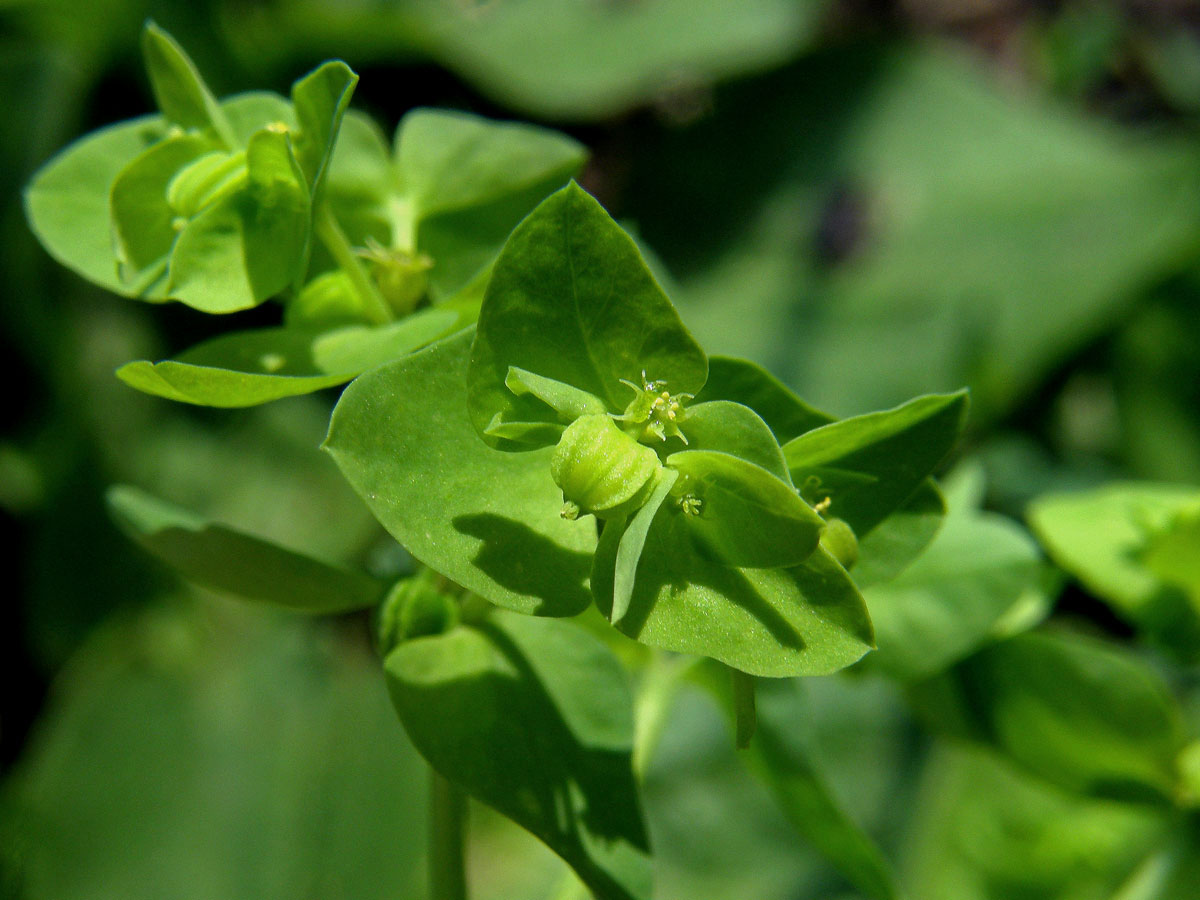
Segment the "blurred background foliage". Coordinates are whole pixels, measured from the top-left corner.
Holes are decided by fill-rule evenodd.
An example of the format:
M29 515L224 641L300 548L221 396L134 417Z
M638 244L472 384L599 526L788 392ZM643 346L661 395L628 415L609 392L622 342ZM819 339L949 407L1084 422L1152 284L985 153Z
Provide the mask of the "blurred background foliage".
M222 320L173 306L148 308L98 291L53 263L27 232L19 192L39 164L79 134L152 108L136 45L148 15L179 37L218 94L285 86L326 57L342 57L363 77L354 102L389 128L414 105L448 106L562 128L593 151L582 181L655 252L670 293L705 347L758 360L817 406L844 416L968 384L974 412L950 519L926 560L869 596L885 649L849 676L803 683L803 737L847 811L879 841L914 898L1189 898L1186 875L1154 877L1173 848L1160 812L1073 784L1004 729L1011 710L997 693L985 729L940 739L953 693L982 680L996 693L1014 662L979 646L1053 613L1053 622L1120 645L1173 693L1186 732L1200 732L1200 677L1185 661L1132 639L1171 636L1173 620L1146 622L1142 594L1087 567L1107 522L1085 508L1069 523L1040 505L1034 528L1065 576L1052 572L1019 522L1037 496L1122 479L1200 484L1200 4L1189 0L393 0L92 0L0 1L0 272L0 348L10 390L0 448L0 503L11 583L0 651L10 664L0 710L0 896L26 899L423 897L424 773L388 706L363 617L300 622L181 586L116 532L103 506L104 486L124 481L281 543L387 575L408 565L317 448L334 392L231 413L182 407L128 390L111 373L130 358L158 358L233 327L272 323L270 306ZM719 712L702 692L680 694L645 778L660 897L782 899L857 896L797 835L764 789L739 767ZM479 899L575 895L558 862L525 833L479 810L472 872ZM969 629L905 614L946 593L971 606ZM1099 745L1124 759L1123 739L1088 721Z

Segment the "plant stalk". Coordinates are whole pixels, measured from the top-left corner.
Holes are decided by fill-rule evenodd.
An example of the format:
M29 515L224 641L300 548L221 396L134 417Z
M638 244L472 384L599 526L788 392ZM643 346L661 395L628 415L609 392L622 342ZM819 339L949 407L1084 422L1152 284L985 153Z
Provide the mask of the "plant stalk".
M394 317L390 307L368 274L333 214L331 207L326 203L321 203L314 217L314 232L350 279L367 315L374 324L381 325L392 321Z
M467 900L465 857L467 814L467 800L464 793L436 772L431 770L430 799L429 874L431 900Z

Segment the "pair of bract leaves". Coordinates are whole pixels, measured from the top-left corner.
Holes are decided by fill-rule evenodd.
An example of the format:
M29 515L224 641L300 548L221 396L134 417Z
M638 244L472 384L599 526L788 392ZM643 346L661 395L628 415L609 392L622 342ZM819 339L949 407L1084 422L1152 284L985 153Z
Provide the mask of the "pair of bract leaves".
M606 614L625 603L616 627L648 645L713 657L752 674L779 676L832 672L855 661L873 645L870 622L857 587L842 566L817 543L822 523L792 485L806 485L863 538L863 566L876 578L905 565L932 535L933 528L911 524L906 535L890 534L882 522L907 503L917 512L914 521L936 523L943 507L927 476L953 444L961 427L966 400L961 394L921 398L894 411L832 423L750 362L706 357L685 329L630 239L588 194L572 184L547 199L513 232L493 270L475 334L465 332L393 365L367 373L348 389L335 411L326 447L378 518L419 560L502 607L540 615L576 615L593 599ZM550 476L551 442L579 412L621 414L643 379L667 381L671 393L695 393L682 427L689 441L656 442L667 468L677 472L701 498L701 515L691 517L666 489L653 506L608 521L599 540L593 518L562 519L562 495Z
M394 157L374 122L346 108L358 77L341 62L327 62L293 85L291 100L262 91L216 101L184 52L169 36L150 24L142 45L161 114L106 128L73 144L40 170L27 191L27 211L34 231L52 255L88 279L118 293L154 301L176 299L207 313L233 312L286 294L286 327L227 334L159 364L141 360L122 367L118 376L139 390L187 403L243 407L343 383L360 372L417 348L473 318L490 261L520 218L579 169L585 154L577 143L553 132L451 112L416 110L406 116L397 132ZM398 322L426 292L436 305ZM368 246L379 249L363 261L354 249Z

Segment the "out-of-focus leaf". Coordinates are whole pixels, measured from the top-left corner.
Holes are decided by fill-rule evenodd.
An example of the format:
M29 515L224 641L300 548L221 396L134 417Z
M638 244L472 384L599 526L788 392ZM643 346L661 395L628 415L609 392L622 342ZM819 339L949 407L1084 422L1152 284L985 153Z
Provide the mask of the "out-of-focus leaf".
M166 120L186 130L208 130L226 145L227 149L233 150L233 135L230 125L217 101L203 81L195 65L175 40L166 32L150 21L143 30L141 46L144 59L158 107Z
M1039 592L1043 567L1036 544L1019 525L997 514L981 512L974 505L953 507L927 550L894 579L864 590L875 631L878 651L870 657L869 664L878 664L895 677L907 680L921 679L942 670L993 638L997 622L1027 594ZM903 515L896 524L897 529L913 523Z
M624 671L606 646L570 623L497 612L479 628L458 628L440 635L402 642L384 661L389 688L399 716L419 752L447 779L528 829L567 861L599 900L649 900L651 875L648 845L631 764L633 733L632 703Z
M758 722L752 741L740 754L751 771L764 782L791 824L807 839L850 881L868 896L877 900L893 900L901 896L888 864L877 846L844 810L826 783L809 747L811 724L797 682L760 680L756 683ZM714 693L727 711L732 711L733 707L727 672L710 664L695 671L703 685Z
M1110 484L1095 490L1042 496L1030 506L1028 516L1032 528L1054 561L1120 614L1159 641L1190 659L1200 652L1200 613L1176 584L1157 575L1144 556L1153 537L1165 533L1174 516L1200 502L1200 490L1194 486L1130 482Z
M304 622L245 606L226 606L208 600L201 608L155 608L93 637L64 670L19 770L5 786L3 836L4 854L20 863L21 897L38 900L289 900L308 895L376 900L422 896L426 773L390 709L374 656Z
M839 48L718 97L718 115L663 142L653 183L637 182L630 194L644 234L682 274L677 298L699 339L712 352L737 353L762 362L819 407L847 413L884 407L914 395L969 385L982 419L1011 408L1053 367L1117 319L1141 287L1155 283L1193 255L1199 220L1188 200L1199 181L1195 152L1186 142L1140 141L1060 107L1005 93L976 66L944 50L922 46L888 54L873 46L856 54ZM720 161L746 148L755 155L729 180ZM694 244L728 234L727 253L697 253ZM686 230L679 222L704 223Z
M482 89L520 107L552 118L602 118L681 86L702 85L733 74L767 67L797 53L808 42L827 3L820 0L646 0L636 3L565 3L549 0L505 4L450 6L436 0L422 0L411 5L409 13L428 50L446 65L472 79Z
M314 203L321 198L325 173L339 134L340 128L358 77L351 69L339 60L325 63L295 83L292 88L292 99L300 129L295 146L296 157L307 179Z
M928 760L911 823L903 875L912 896L930 900L1116 900L1115 891L1144 855L1154 850L1166 830L1166 822L1157 810L1072 795L1009 767L993 755L977 749L940 746Z
M147 116L96 131L76 141L46 163L35 175L25 192L26 213L31 227L46 250L61 263L90 281L118 293L130 292L119 277L110 231L109 188L126 164L163 135L165 124L160 116Z
M1030 632L987 647L938 679L917 686L915 697L932 717L993 746L1029 770L1066 789L1080 793L1150 803L1172 802L1178 791L1176 759L1184 744L1180 709L1156 673L1130 653L1090 639L1062 634Z
M204 519L196 514L130 486L116 486L108 492L109 507L119 524L140 546L185 577L209 588L300 612L313 613L335 613L371 606L381 600L386 586L372 578L284 548L254 536Z

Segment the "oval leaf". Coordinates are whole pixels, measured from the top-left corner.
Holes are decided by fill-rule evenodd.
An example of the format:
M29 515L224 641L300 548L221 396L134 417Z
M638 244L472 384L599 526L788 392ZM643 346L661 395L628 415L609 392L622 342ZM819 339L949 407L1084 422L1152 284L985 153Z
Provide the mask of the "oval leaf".
M873 648L872 628L862 597L844 569L819 546L801 565L789 568L739 568L717 562L698 551L679 505L669 503L660 508L647 535L638 565L630 607L617 626L622 632L649 646L713 658L751 674L775 677L827 674L852 664ZM595 556L591 583L599 610L609 617L614 597L613 572L622 529L614 521L605 528Z
M672 393L700 391L707 375L707 360L648 269L633 241L586 192L573 183L545 200L511 235L496 263L486 293L472 350L468 384L471 419L481 434L498 414L503 420L526 421L539 412L531 399L515 397L504 384L510 365L571 385L601 398L611 412L621 412L633 398L623 380L639 385L646 379L664 381Z
M967 408L966 392L946 395L931 395L918 398L891 410L849 418L810 431L788 442L783 449L795 483L802 486L811 473L827 482L833 501L829 514L847 521L861 539L910 497L954 446L964 425ZM843 470L856 476L867 476L874 481L843 484L829 477L829 470Z
M107 500L115 519L136 543L188 579L217 591L306 613L336 613L372 606L381 601L387 586L368 576L326 563L231 528L208 521L194 513L154 497L131 486L116 486L108 491Z
M702 547L716 559L731 565L759 568L795 565L806 559L817 547L824 521L790 486L758 466L725 453L702 450L690 450L673 454L665 461L682 475L675 492L694 496L700 503L698 515L684 515L686 526Z
M388 531L420 561L496 604L520 612L544 615L576 615L591 602L587 586L591 554L596 542L594 522L586 518L571 523L560 516L562 497L550 475L550 448L515 455L488 448L471 425L462 402L471 331L465 331L393 364L369 371L346 389L334 412L325 445L349 482Z
M402 642L384 661L388 685L397 712L414 745L441 775L529 830L568 862L598 900L648 900L652 886L648 844L631 763L633 736L632 699L622 666L604 645L570 623L497 613L478 628L459 628L439 636Z
M228 408L246 407L342 384L366 370L398 358L446 334L458 322L455 313L438 309L429 309L384 326L350 326L319 333L283 327L227 334L192 348L175 359L154 363L140 359L118 368L116 375L134 388L153 395L191 404Z

